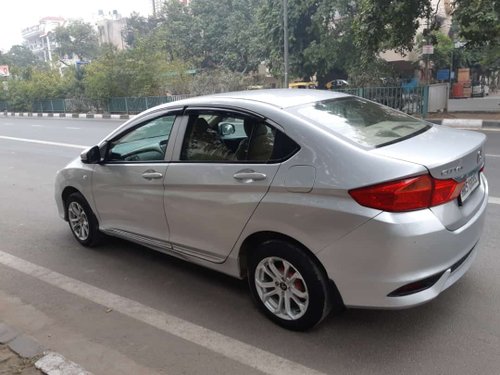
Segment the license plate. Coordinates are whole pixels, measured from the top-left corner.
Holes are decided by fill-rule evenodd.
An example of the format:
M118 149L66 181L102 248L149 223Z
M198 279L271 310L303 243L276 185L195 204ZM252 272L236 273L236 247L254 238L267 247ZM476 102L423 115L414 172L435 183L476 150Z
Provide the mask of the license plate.
M467 177L464 185L461 191L460 196L460 201L463 202L467 199L474 190L480 185L479 172L476 171Z

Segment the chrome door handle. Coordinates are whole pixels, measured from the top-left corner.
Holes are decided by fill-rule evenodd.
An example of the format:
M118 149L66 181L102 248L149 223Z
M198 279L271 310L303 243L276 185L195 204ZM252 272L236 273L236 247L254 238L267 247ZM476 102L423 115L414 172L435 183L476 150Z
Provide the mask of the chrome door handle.
M261 180L265 180L267 178L266 174L257 172L239 172L233 175L233 179L239 180L245 182L249 182Z
M162 178L163 176L163 174L159 172L151 171L147 171L142 174L142 177L147 180L158 179Z

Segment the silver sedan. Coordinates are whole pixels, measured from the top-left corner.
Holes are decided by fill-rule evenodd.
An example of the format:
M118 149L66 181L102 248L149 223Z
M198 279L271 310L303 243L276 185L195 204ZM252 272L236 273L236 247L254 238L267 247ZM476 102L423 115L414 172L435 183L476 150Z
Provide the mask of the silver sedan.
M55 194L60 216L66 220L77 241L86 246L96 245L104 234L123 238L239 278L248 278L251 293L259 309L273 321L289 329L304 330L316 325L331 311L339 311L346 307L383 308L406 308L429 301L458 280L472 265L484 222L489 189L483 172L485 135L436 126L358 97L317 90L261 90L200 97L171 103L153 108L128 121L57 173Z

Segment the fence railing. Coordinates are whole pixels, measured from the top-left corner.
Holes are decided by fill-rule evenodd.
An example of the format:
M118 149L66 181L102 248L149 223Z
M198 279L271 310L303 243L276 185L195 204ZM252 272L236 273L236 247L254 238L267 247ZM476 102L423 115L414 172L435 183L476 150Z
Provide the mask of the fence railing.
M138 97L117 97L106 100L93 100L84 98L78 99L58 99L34 100L28 108L16 108L9 106L8 102L0 101L0 111L17 111L47 113L99 113L134 114L139 113L150 108L161 104L188 98L190 95L174 95L170 96ZM400 86L398 87L372 87L352 88L334 89L334 91L342 92L362 97L388 106L407 113L424 117L427 115L429 106L429 86L422 86L410 87Z
M84 98L60 99L54 99L36 100L27 105L12 105L6 101L0 101L0 111L28 112L43 113L103 113L128 114L135 114L158 105L187 98L190 95L173 95L169 96L139 97L117 97L106 100L95 100Z
M405 86L399 86L395 87L373 87L351 88L334 89L333 91L343 92L349 94L359 96L399 110L409 114L418 115L423 117L427 115L428 111L429 86L423 86L407 87Z

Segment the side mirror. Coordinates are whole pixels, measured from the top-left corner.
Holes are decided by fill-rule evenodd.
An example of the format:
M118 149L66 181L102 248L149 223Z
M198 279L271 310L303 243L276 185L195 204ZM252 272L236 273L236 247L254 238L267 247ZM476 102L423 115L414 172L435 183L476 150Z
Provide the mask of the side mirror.
M219 131L222 136L224 136L231 135L235 133L235 126L231 123L225 122L223 122L219 124Z
M101 158L100 148L96 145L82 152L80 156L82 162L86 164L95 164L99 162L100 162Z

